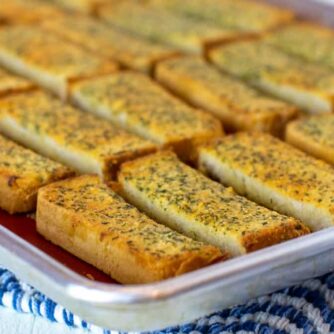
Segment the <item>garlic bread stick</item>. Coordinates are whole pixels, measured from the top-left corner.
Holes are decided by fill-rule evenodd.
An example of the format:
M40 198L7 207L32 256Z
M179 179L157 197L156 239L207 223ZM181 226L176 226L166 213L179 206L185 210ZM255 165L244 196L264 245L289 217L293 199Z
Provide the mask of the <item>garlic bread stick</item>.
M334 114L322 115L304 118L299 119L288 124L286 131L286 141L296 147L315 157L334 165Z
M62 98L66 98L69 82L79 79L112 72L117 69L117 65L111 61L93 54L85 51L81 48L65 41L60 37L37 27L20 25L21 26L5 26L0 29L0 64L7 69L30 79L45 88L53 92Z
M244 83L226 74L221 73L218 69L207 63L200 57L191 56L171 59L159 63L155 71L155 76L157 80L175 93L195 106L202 108L211 112L223 121L224 127L233 131L240 130L269 132L275 134L280 134L284 128L286 123L296 115L297 111L296 107L287 103L269 97L248 86Z
M73 175L73 172L68 168L58 163L43 157L27 149L0 135L0 208L5 210L11 214L32 211L36 208L37 196L37 192L40 187L53 182Z
M230 188L226 188L218 183L210 180L202 174L183 163L171 152L160 152L123 164L121 167L118 179L122 187L122 192L129 201L158 221L188 236L217 246L235 256L243 254L308 233L308 229L299 221L293 218L287 217L265 208L238 195Z
M61 18L57 18L53 20L47 20L43 23L43 27L87 49L88 50L117 61L125 67L149 73L152 69L154 64L158 61L174 56L179 53L176 49L160 44L154 43L144 39L132 36L132 35L118 30L95 19L83 16L78 16L73 19L73 16L65 15Z
M81 173L95 173L107 180L112 178L120 163L155 150L155 145L149 141L143 139L118 128L90 114L82 112L62 102L49 94L38 92L14 95L0 100L0 132L52 159L57 160L73 168Z
M209 56L212 62L224 71L242 79L262 90L277 97L292 103L311 113L331 112L333 108L334 94L334 73L327 68L320 65L304 62L294 57L284 53L276 48L261 41L248 41L235 43L217 48L212 51Z
M200 21L204 21L222 28L227 28L255 33L259 33L289 22L294 18L294 14L288 10L249 0L204 0L147 0L148 4L167 9L176 14L181 14L192 19L196 19Z
M130 72L120 72L76 83L71 90L71 100L82 109L108 119L115 124L152 141L163 147L172 147L185 159L190 159L193 152L193 147L209 139L223 135L220 121L208 113L192 108L170 94L148 77L140 73Z
M103 6L100 11L99 16L106 22L120 29L142 37L154 42L162 43L177 48L182 51L196 53L202 53L205 47L209 45L232 40L240 37L240 33L227 29L221 29L209 25L209 24L197 22L189 19L171 14L167 11L148 7L132 1L120 1L114 2L109 6Z
M231 186L239 193L271 209L294 217L299 219L314 231L334 225L334 169L323 161L318 160L291 146L267 134L255 133L240 133L216 140L215 143L199 148L199 164L200 168L217 178L224 184Z
M223 253L217 248L190 239L166 227L155 222L127 203L119 196L95 177L87 175L55 183L42 188L38 194L37 215L36 219L38 232L52 242L60 246L81 259L95 266L121 283L128 284L148 283L179 275L227 258L227 254Z
M311 23L299 22L281 28L273 32L266 37L267 42L290 54L311 62L315 62L328 67L334 71L334 34L333 30Z

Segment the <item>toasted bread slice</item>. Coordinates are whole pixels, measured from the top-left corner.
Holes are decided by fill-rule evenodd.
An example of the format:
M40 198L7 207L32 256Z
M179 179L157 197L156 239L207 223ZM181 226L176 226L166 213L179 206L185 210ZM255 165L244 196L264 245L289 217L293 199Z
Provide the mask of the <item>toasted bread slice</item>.
M173 15L167 11L148 7L132 1L124 0L115 2L108 6L103 6L99 13L100 17L109 24L134 34L155 42L159 42L179 49L183 51L195 53L202 53L204 48L209 45L232 40L240 37L240 33L231 30L221 29L211 26L207 24L198 22L182 17Z
M283 24L290 22L295 16L291 11L261 3L245 0L181 0L146 0L152 5L167 9L176 14L181 14L189 18L207 22L222 28L227 28L255 33L259 33Z
M93 265L108 274L121 283L128 284L147 283L160 280L179 275L227 258L227 254L223 253L217 248L190 239L166 227L155 222L127 203L119 196L94 176L87 175L51 184L41 189L38 193L37 215L36 219L38 232L52 242L60 246L81 259Z
M295 106L270 98L241 82L225 74L221 73L211 65L207 63L200 57L183 57L167 60L159 63L155 71L155 76L157 80L166 86L171 90L195 106L202 108L211 112L223 121L224 127L233 131L240 130L269 132L274 134L278 134L282 133L286 123L296 115L297 109Z
M334 73L322 66L304 62L281 51L261 41L245 41L217 48L211 51L209 57L219 68L231 74L243 79L268 93L287 101L295 104L301 108L311 113L331 112L333 108L334 96Z
M204 112L190 107L168 93L148 77L140 73L130 72L121 72L76 83L71 90L71 98L74 103L84 110L94 113L109 120L113 123L152 141L163 147L173 147L183 159L191 159L193 147L209 139L222 135L222 128L219 120Z
M218 140L214 143L200 148L199 153L199 165L202 170L206 171L226 184L233 187L238 193L245 195L251 199L272 209L299 219L314 231L334 225L334 169L329 165L308 155L277 139L267 134L255 133L240 133Z
M299 22L281 28L273 32L267 36L266 41L271 44L292 55L297 56L307 61L314 62L327 66L333 70L334 70L334 34L333 30L311 23Z
M299 119L290 123L287 127L286 132L286 141L307 153L334 165L334 114L316 116Z
M0 97L4 96L11 93L16 93L33 89L35 86L32 82L26 79L10 73L5 70L1 68L0 69Z
M29 1L23 0L1 0L0 17L0 22L3 22L7 24L24 24L37 23L43 20L58 17L62 15L61 11L45 2L46 1L30 0Z
M293 218L287 217L267 209L238 195L230 188L226 188L210 179L178 160L174 153L168 152L160 152L123 164L121 167L118 179L121 184L124 196L131 202L156 220L188 236L214 245L235 256L252 251L308 233L309 231L302 223Z
M112 178L117 168L120 163L155 150L155 144L119 129L107 122L87 113L82 112L68 105L64 104L54 97L43 92L37 92L21 94L2 99L0 103L0 130L6 135L46 156L64 163L82 173L95 173L107 180Z
M58 163L43 157L29 150L22 147L0 135L0 207L10 213L19 213L33 211L36 207L38 189L43 186L50 183L73 175L74 173L68 168Z
M69 81L73 81L79 79L112 72L117 69L117 65L110 60L93 55L53 34L32 26L8 26L0 29L0 64L10 70L28 78L45 88L50 90L62 98L66 98Z
M152 71L153 66L156 62L176 55L179 53L176 49L145 40L120 31L99 21L92 18L82 16L78 16L73 19L73 16L68 15L53 20L48 20L43 23L43 27L93 52L109 58L114 59L121 63L125 67L149 73Z

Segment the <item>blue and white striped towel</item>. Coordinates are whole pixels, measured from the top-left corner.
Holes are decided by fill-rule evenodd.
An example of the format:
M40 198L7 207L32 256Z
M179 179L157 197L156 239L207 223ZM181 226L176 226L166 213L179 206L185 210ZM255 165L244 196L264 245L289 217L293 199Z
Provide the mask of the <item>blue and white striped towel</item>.
M268 334L321 334L334 333L334 272L316 279L309 280L300 285L285 289L268 296L261 297L250 301L246 304L220 311L190 323L181 326L177 326L154 332L154 334L181 333L188 334L225 334L230 333L247 334L251 333ZM62 307L28 285L18 280L15 275L5 269L0 268L0 304L6 307L11 308L19 312L28 313L47 318L51 321L65 324L70 327L84 328L92 333L109 334L114 332L89 324Z

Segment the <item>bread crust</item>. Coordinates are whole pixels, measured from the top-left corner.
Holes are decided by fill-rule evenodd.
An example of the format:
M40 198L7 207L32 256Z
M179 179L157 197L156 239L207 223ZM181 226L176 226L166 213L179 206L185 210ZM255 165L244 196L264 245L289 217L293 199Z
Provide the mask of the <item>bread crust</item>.
M212 244L230 253L234 256L242 254L309 233L309 229L296 219L284 216L262 207L234 193L232 189L226 188L210 180L191 168L180 162L172 152L158 152L158 153L123 164L119 173L118 180L122 187L122 194L131 202L156 220L190 237Z
M334 165L334 148L333 143L332 136L334 132L334 115L325 115L321 116L317 116L311 119L307 118L295 120L287 125L285 140L290 144L315 157L323 160L333 165ZM317 131L312 133L303 131L303 129L299 126L305 124L311 124L313 121ZM321 136L318 131L325 130L326 126L329 130ZM321 121L317 125L317 120ZM324 120L326 123L325 125Z
M0 207L10 213L19 213L32 211L36 208L37 192L39 188L49 183L69 177L74 175L74 172L68 168L46 158L44 158L31 151L24 148L5 138L0 135Z
M297 109L295 106L276 100L270 98L245 85L245 84L219 72L199 57L185 57L169 60L159 63L155 71L155 78L175 93L197 107L202 108L211 112L222 120L225 128L229 131L259 131L268 132L277 135L281 135L287 122L295 117L297 113Z
M226 255L222 254L217 248L193 241L174 232L156 223L125 202L93 176L86 175L62 182L58 182L43 188L38 192L37 221L37 230L47 239L110 275L119 282L126 284L134 284L154 282L185 273L224 259ZM153 242L152 235L158 239ZM84 190L84 195L80 192Z

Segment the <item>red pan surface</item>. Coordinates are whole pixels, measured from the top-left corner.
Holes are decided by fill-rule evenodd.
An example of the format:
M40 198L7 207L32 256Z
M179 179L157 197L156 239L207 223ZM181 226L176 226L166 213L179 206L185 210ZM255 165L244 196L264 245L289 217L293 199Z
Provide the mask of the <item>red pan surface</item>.
M36 232L36 224L34 220L24 215L11 215L1 210L0 211L0 224L18 236L52 257L67 267L79 274L93 280L110 283L116 283L107 275L64 250L48 241Z

